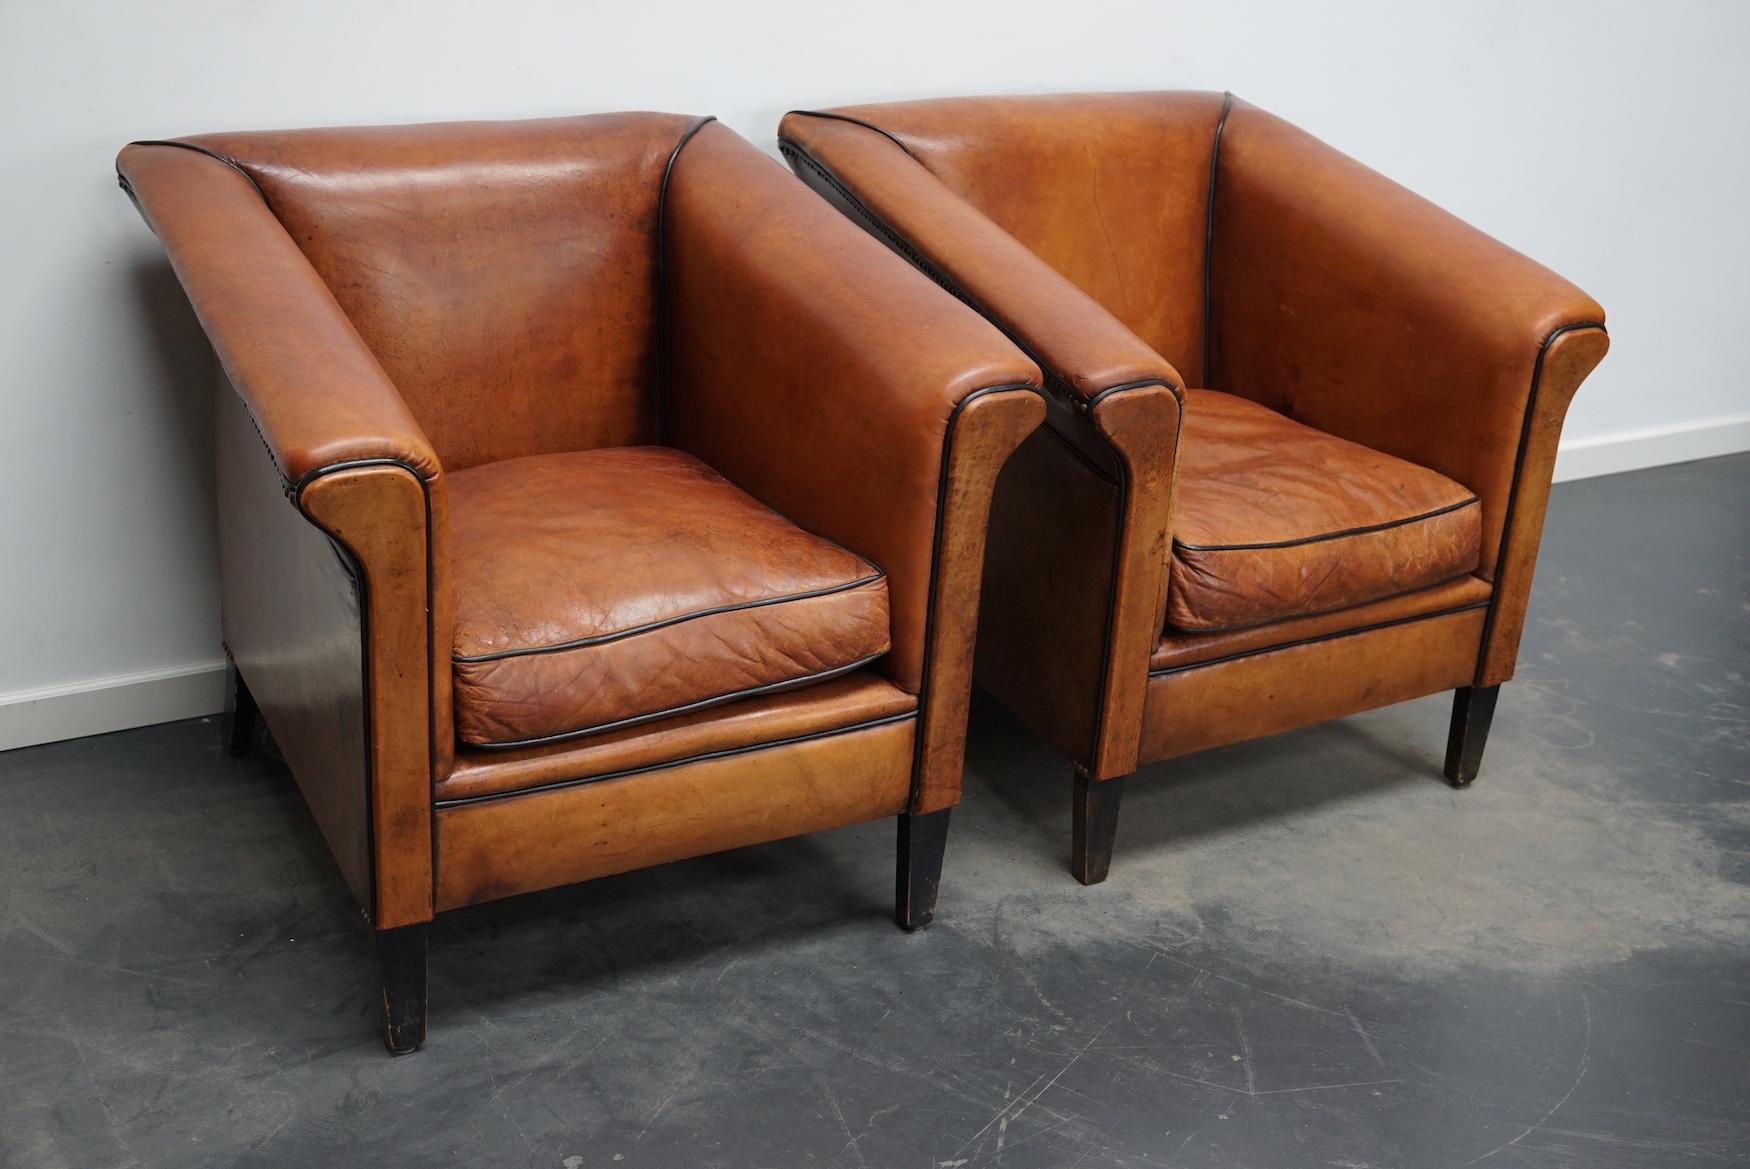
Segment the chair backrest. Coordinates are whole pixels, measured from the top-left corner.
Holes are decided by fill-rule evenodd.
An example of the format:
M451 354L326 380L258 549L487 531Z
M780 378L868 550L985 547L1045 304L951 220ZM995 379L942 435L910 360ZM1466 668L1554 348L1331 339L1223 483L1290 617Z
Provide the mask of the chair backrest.
M202 135L181 142L222 156L247 174L338 300L451 470L522 455L657 441L657 410L651 391L656 336L659 205L667 163L693 118L678 115L630 113L543 120Z
M835 108L834 113L855 118L887 133L939 179L1086 292L1165 358L1192 384L1204 384L1204 266L1207 245L1211 158L1224 98L1218 93L1161 92L947 99Z

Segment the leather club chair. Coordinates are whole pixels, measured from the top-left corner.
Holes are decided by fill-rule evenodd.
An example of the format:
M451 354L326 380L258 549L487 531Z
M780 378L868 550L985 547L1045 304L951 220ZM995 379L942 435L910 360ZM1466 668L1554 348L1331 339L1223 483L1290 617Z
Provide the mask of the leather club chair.
M950 808L958 801L984 532L996 471L1044 415L1037 368L988 324L852 226L767 157L720 124L666 114L624 114L523 122L211 135L125 147L119 177L162 242L234 390L219 393L219 496L224 640L236 670L232 748L246 747L254 711L266 721L377 938L388 1047L411 1051L425 1033L427 924L438 911L889 815L898 817L898 922L911 929L930 921Z
M1047 378L1048 423L1025 442L1000 479L992 512L978 680L1075 762L1072 868L1085 884L1107 875L1123 780L1143 762L1163 760L1445 690L1456 691L1444 773L1459 787L1475 778L1498 689L1514 670L1563 417L1574 392L1608 348L1601 308L1570 283L1274 116L1223 94L1173 92L925 101L789 114L779 136L795 172L853 219L998 325L1039 363Z

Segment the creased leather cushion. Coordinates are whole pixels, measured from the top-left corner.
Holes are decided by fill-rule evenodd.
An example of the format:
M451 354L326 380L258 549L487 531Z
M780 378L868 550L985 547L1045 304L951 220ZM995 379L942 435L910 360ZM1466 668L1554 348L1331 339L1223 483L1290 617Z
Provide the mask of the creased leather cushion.
M504 746L585 734L847 672L890 648L886 578L868 561L794 526L688 454L661 447L626 447L527 457L467 469L450 477L453 582L455 594L454 697L457 737L477 746Z
M1479 556L1481 507L1474 493L1440 474L1308 427L1249 400L1211 390L1190 390L1182 435L1174 542L1171 555L1167 626L1188 632L1234 629L1350 607L1455 579L1476 569Z

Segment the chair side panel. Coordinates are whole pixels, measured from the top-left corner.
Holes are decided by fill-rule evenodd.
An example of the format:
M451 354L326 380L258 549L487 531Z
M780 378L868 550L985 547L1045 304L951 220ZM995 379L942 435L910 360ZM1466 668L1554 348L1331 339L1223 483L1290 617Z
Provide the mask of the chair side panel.
M225 644L246 682L351 891L368 913L373 901L362 620L358 589L338 547L289 502L282 482L240 399L221 378L218 393L218 515L222 577L222 625Z

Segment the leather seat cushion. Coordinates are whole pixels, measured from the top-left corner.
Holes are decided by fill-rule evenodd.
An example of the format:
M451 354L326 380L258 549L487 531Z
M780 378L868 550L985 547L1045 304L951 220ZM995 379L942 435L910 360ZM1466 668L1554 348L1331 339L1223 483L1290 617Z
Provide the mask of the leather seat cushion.
M509 746L589 734L847 673L889 650L888 596L885 576L865 559L797 527L685 452L662 447L625 447L526 457L469 468L449 477L455 626L453 648L455 725L461 741L478 746Z
M1174 538L1169 567L1168 628L1191 632L1234 629L1353 607L1457 578L1474 571L1480 558L1481 505L1474 493L1436 472L1308 427L1247 399L1211 390L1190 390L1181 442Z

